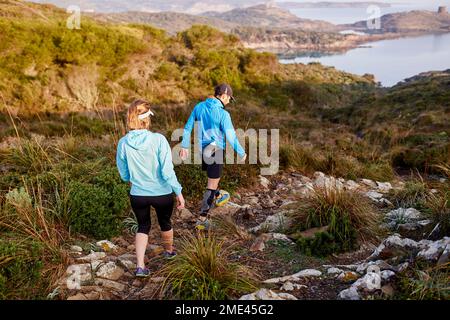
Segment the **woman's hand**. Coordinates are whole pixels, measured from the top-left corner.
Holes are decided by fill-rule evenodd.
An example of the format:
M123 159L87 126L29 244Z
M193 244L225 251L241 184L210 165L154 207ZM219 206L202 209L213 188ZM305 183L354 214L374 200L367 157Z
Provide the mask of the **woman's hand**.
M181 159L181 160L185 161L186 160L188 156L189 150L184 148L181 148L179 154L179 155Z
M185 207L185 201L183 195L180 193L181 194L177 195L177 209L184 209Z

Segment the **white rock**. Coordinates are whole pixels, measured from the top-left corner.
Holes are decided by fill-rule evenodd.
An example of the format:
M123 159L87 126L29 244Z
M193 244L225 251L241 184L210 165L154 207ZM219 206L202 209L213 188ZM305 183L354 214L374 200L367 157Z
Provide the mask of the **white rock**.
M292 275L293 278L310 277L315 277L323 275L321 274L323 273L318 270L314 269L306 269Z
M96 245L104 251L106 252L113 251L117 250L118 247L114 244L111 242L107 240L102 240L97 242L96 241Z
M393 189L391 184L388 182L380 182L376 181L377 186L379 191L383 193L387 193L391 190Z
M278 293L278 296L283 300L299 300L296 297L288 293L280 292L282 293Z
M415 250L419 248L419 244L415 241L411 239L406 238L402 239L398 234L394 234L384 240L375 250L372 254L367 260L372 260L378 258L382 252L395 248L399 248L405 250Z
M103 278L114 281L117 280L124 274L124 270L116 265L114 262L108 262L100 267L96 273L97 277Z
M123 266L129 270L132 270L136 268L136 264L132 261L127 259L119 258L118 259L119 263Z
M320 271L313 269L306 269L301 271L294 274L281 277L268 279L262 282L265 283L277 283L289 281L297 281L301 279L299 278L306 277L312 277L321 276L322 273Z
M357 280L352 285L352 287L354 287L358 290L364 290L370 292L372 292L376 290L381 288L381 274L376 272L370 272L368 273L367 273L361 278Z
M315 173L314 171L313 177L316 179L320 177L324 178L326 176L323 172L317 171Z
M279 229L284 229L289 226L290 222L291 224L291 219L286 216L284 212L280 212L273 215L267 217L265 221L259 225L253 228L249 229L250 232L259 232L257 231L263 230L269 232L273 232Z
M344 271L338 268L332 267L333 268L328 268L327 273L330 274L334 275L336 274L340 274Z
M347 180L345 183L345 187L349 190L356 190L360 188L361 186L359 184L352 180Z
M375 182L369 179L362 179L361 182L368 186L372 188L376 188L377 186Z
M271 239L276 240L292 243L294 242L284 234L278 233L270 233L271 237Z
M381 278L385 281L389 281L394 275L395 277L395 272L394 272L390 270L385 270L381 271Z
M349 288L344 290L339 293L339 298L345 300L360 300L360 296L356 288L352 286L352 287Z
M95 282L96 285L100 286L117 291L121 292L125 290L125 285L112 280L104 279L96 279Z
M399 208L391 211L386 214L386 217L392 220L399 220L407 222L413 220L420 219L421 217L421 212L414 208L409 208L407 209L403 208Z
M443 239L430 243L427 248L423 249L418 253L417 257L420 258L431 261L433 261L437 260L444 251L447 245L450 244L450 238L448 237L443 238Z
M76 284L80 285L80 282L88 281L92 279L91 264L87 263L85 264L80 264L70 265L66 270L66 275L68 275L67 281L72 282L73 282L73 285L77 285ZM70 286L70 284L67 285Z
M377 201L383 197L384 196L380 193L375 191L370 191L366 193L366 196L372 199L373 200Z
M70 251L77 252L82 252L83 250L80 246L74 245L73 244L70 248Z
M292 291L296 289L307 288L307 286L294 283L287 281L289 282L285 282L280 288L280 290L288 291Z
M245 295L239 298L239 300L297 300L295 297L289 294L285 293L281 293L277 294L271 290L264 288L262 288L255 292L250 294Z
M90 251L92 252L88 255L83 257L77 258L78 261L86 262L90 262L98 260L101 260L105 258L106 257L106 253L102 252L98 252Z
M294 289L294 287L292 283L288 281L289 282L285 282L281 287L280 290L289 291L293 291Z

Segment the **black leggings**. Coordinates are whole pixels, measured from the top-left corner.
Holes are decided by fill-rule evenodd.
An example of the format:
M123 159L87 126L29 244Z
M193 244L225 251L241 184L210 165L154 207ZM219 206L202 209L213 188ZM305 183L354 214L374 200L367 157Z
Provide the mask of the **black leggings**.
M130 195L131 206L136 217L138 222L138 233L148 234L151 228L151 220L150 211L151 207L154 207L160 227L161 231L170 231L172 227L170 219L171 217L174 205L174 201L173 194L167 194L169 195L155 196L138 196Z

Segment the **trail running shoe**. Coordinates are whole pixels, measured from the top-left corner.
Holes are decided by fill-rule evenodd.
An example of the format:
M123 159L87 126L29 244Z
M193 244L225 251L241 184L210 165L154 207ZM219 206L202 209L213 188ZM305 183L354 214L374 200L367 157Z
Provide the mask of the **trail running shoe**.
M150 274L150 270L147 268L142 268L138 267L135 272L135 276L138 277L148 277Z
M211 225L209 219L207 219L203 221L199 219L198 219L196 223L195 228L199 230L206 230L206 231L210 229Z
M220 207L226 204L230 199L230 194L226 191L224 190L220 190L218 195L216 196L215 205L218 207Z
M162 254L163 257L167 259L172 259L177 255L176 251L168 252L169 251L164 251Z

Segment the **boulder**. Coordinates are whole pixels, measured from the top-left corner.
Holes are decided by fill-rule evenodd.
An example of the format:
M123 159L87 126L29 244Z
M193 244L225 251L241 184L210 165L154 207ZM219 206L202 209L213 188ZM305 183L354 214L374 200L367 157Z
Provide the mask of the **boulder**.
M372 254L367 260L386 259L390 258L394 256L399 256L408 255L417 251L420 249L419 244L415 241L411 239L405 238L401 238L399 234L394 234L383 241L375 250Z
M391 184L392 183L386 182L380 182L376 181L378 191L382 193L389 193L393 188Z
M351 287L349 288L344 290L339 293L338 297L343 300L360 300L361 298L359 294L357 289L355 287Z
M113 290L120 292L122 292L124 291L126 287L124 284L114 281L106 279L96 279L95 282L96 285Z
M444 238L430 243L417 254L417 257L425 260L432 261L437 261L441 255L448 246L450 244L450 240L449 236Z
M301 271L294 274L281 277L268 279L262 282L265 283L280 283L290 281L298 281L303 277L315 277L320 276L323 274L319 271L314 269L306 269Z
M92 252L88 255L83 257L77 258L78 261L85 262L91 262L101 260L105 258L106 257L106 253L102 252L98 252L90 251Z
M70 248L70 251L79 253L83 252L83 250L80 246L74 245L73 244Z
M116 265L114 262L109 262L101 266L96 273L96 276L102 278L115 281L116 280L117 280L124 274L124 270Z
M377 184L373 181L369 179L362 179L361 182L367 186L374 189L377 188Z
M282 230L287 228L289 227L291 223L291 219L287 217L286 213L284 212L280 212L273 215L267 217L265 221L259 225L253 228L249 229L250 232L257 232L261 230L263 230L267 232L274 232L280 229Z
M183 220L188 220L194 217L194 216L189 209L185 208L182 209L177 211L178 212L177 217Z
M253 293L242 296L239 300L296 300L298 299L294 296L287 293L277 293L271 290L264 288L263 288Z

